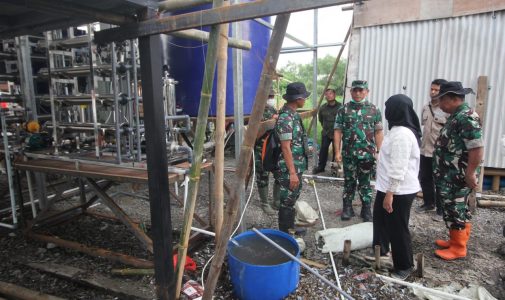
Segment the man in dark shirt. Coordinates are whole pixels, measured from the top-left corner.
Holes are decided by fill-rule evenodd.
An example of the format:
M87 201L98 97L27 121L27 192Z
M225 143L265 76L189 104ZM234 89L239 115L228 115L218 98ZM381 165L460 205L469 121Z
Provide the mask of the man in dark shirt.
M335 98L336 94L335 89L329 87L325 92L325 96L327 103L323 104L320 108L318 114L319 121L322 125L321 140L321 147L320 149L318 166L314 167L313 174L324 172L328 157L328 152L330 144L332 144L334 150L335 149L333 141L334 131L333 126L334 128L335 118L338 110L341 106L341 103L337 102Z

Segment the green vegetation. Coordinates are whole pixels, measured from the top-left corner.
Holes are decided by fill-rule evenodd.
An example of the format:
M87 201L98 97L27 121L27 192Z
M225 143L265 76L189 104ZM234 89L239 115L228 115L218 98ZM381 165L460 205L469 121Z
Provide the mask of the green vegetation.
M279 82L279 89L280 95L277 96L278 107L282 106L284 102L282 95L290 82L300 81L306 85L308 91L313 91L313 64L298 64L293 62L289 62L288 65L278 70L278 73L283 75L283 77ZM336 57L328 55L323 58L318 59L317 101L319 100L327 81L329 75L333 67ZM344 93L344 84L346 65L347 61L345 59L341 59L333 76L330 86L336 90L336 95L337 101L342 101ZM313 97L312 95L306 100L304 109L312 109L313 105ZM317 125L318 131L318 145L321 141L320 133L321 131L321 126L319 121ZM311 119L305 119L304 124L305 128L308 128ZM312 132L308 134L312 137Z

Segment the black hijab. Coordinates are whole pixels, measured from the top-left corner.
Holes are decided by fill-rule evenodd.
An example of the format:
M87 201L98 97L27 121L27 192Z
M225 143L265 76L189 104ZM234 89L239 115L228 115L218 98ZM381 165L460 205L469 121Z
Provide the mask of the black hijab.
M419 145L422 144L420 140L422 135L420 124L418 117L413 108L413 103L411 99L407 96L402 94L398 94L390 97L385 103L385 117L388 122L388 128L390 129L394 126L403 126L409 128L414 134L417 140Z

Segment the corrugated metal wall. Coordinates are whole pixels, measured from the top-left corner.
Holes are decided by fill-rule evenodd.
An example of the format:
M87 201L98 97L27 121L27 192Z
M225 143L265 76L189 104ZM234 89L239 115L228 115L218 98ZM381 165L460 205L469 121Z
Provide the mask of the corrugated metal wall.
M388 97L397 93L404 93L412 98L417 112L420 113L424 104L428 101L431 80L438 78L462 81L465 87L477 88L477 80L480 75L488 76L489 91L484 132L485 142L485 167L505 168L505 155L501 149L501 138L505 133L505 11L452 18L368 27L355 29L355 39L351 41L351 47L359 50L359 56L350 55L349 81L357 78L369 80L370 92L370 100L382 109ZM475 102L475 95L470 95L466 100L473 106Z

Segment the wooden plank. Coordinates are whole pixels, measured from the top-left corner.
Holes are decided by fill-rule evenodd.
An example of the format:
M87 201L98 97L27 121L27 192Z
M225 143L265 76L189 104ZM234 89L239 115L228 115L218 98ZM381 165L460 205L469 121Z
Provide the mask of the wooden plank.
M153 244L151 238L146 235L139 227L138 225L134 223L126 213L115 203L113 199L108 196L97 184L96 182L89 178L86 178L87 181L95 193L95 194L99 196L102 201L113 213L141 242L143 245L149 252L153 253Z
M34 291L21 286L10 283L4 282L0 282L0 295L7 297L10 299L19 299L48 300L62 300L65 298L62 298L42 293L43 292ZM0 299L5 299L3 298L0 297Z
M183 14L155 19L151 19L142 22L127 24L120 27L104 30L95 33L95 42L101 44L113 41L120 41L145 36L164 33L168 33L176 31L204 26L233 22L293 12L332 6L344 4L353 3L353 0L314 0L310 1L304 0L262 0L232 5L228 7L215 8Z
M15 161L13 165L15 169L46 173L50 173L80 177L86 177L112 180L116 182L124 182L147 183L148 179L148 171L147 169L116 166L112 164L109 166L98 165L90 163L81 163L77 164L74 162L46 159L34 159L26 161ZM183 179L183 175L175 174L168 174L169 182L175 182ZM173 166L182 169L188 169L190 165L188 162L175 165ZM212 166L212 162L207 162L202 164L202 169L206 170Z
M37 270L54 275L55 276L66 279L79 284L101 290L118 296L124 299L152 299L154 295L150 295L145 291L149 290L149 286L139 284L136 282L131 281L117 280L103 276L103 275L66 265L50 263L28 263L26 265Z
M485 200L479 200L478 203L479 206L482 207L505 207L505 201L486 200Z
M101 257L109 260L118 262L138 268L153 268L153 262L148 260L138 258L123 254L100 248L96 247L89 247L85 245L75 242L62 239L56 237L39 234L28 232L27 237L44 242L49 243L53 243L61 247L70 249L87 254L93 256L97 257Z
M308 265L319 268L319 269L323 269L327 267L327 266L318 262L304 258L300 258L301 261Z

